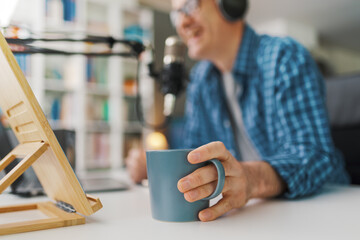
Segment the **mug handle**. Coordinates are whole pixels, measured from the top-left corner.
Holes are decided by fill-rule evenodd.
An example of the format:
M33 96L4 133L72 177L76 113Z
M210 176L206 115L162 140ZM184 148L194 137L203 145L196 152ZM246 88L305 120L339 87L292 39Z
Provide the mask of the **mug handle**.
M203 200L209 200L214 198L221 194L222 191L225 183L225 172L224 168L222 164L219 160L216 159L212 159L208 161L210 162L215 165L215 166L217 170L218 176L217 185L215 190L211 195L207 197L202 199Z

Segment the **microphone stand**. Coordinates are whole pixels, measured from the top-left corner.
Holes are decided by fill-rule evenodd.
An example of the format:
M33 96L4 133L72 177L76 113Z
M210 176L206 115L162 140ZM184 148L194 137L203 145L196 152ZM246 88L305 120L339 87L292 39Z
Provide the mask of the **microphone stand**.
M165 117L164 121L158 124L155 124L147 122L143 115L143 112L141 106L141 97L140 92L138 89L136 96L135 102L136 106L136 114L141 123L144 127L153 129L157 131L161 131L165 129L168 125L171 119L172 119L171 116L165 116ZM141 86L139 84L139 78L140 64L138 64L137 67L137 71L136 80L137 86ZM160 75L161 74L152 75L150 72L150 76L155 79L155 81L159 82L158 78Z

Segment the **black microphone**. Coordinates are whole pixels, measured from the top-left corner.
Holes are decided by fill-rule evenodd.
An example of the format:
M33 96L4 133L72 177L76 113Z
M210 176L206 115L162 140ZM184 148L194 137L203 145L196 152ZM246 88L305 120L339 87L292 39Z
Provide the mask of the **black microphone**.
M161 90L164 95L164 108L163 112L166 117L168 117L173 113L176 99L176 96L182 91L184 87L185 71L185 63L186 46L180 38L176 36L171 36L166 39L165 44L163 63L163 69L160 76L161 84Z

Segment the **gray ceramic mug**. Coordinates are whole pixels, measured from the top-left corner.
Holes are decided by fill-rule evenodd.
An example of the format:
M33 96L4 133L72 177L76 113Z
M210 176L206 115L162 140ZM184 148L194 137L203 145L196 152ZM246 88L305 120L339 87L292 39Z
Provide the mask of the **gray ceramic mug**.
M209 200L218 196L222 191L225 181L225 174L223 166L219 160L213 159L203 163L197 164L190 164L187 159L188 154L193 150L185 149L181 149L177 150L172 150L150 151L146 151L147 171L149 183L151 206L153 218L158 220L165 221L183 222L188 221L198 221L198 213L202 210L209 207ZM185 200L183 194L178 190L177 185L179 180L199 168L210 163L214 164L218 173L218 180L216 189L210 196L201 200L191 203Z

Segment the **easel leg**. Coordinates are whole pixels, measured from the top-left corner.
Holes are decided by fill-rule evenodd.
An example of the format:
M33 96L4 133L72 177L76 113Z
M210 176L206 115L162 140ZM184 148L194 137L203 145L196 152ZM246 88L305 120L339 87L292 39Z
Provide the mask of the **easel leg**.
M0 181L0 194L8 187L22 174L45 152L48 147L48 145L44 143L29 143L20 145L11 151L3 160L0 165L0 169L3 169L9 164L17 157L21 156L21 157L25 156L23 160L19 163L4 177Z
M0 172L4 170L16 157L10 152L8 155L3 158L0 162Z

